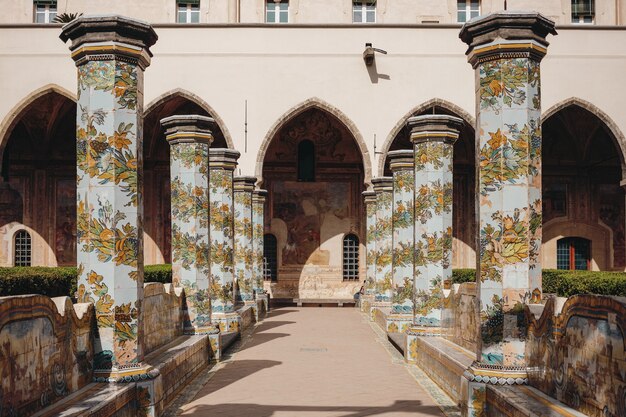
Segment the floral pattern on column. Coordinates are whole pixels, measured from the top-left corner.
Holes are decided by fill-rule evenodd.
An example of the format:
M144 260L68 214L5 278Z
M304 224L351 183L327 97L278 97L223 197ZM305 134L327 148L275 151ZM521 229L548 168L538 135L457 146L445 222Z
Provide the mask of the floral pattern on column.
M372 178L373 189L376 194L376 288L375 300L378 302L390 303L392 296L392 207L393 179L389 177Z
M263 285L264 279L263 275L264 263L264 211L265 201L267 194L266 190L258 189L253 191L253 206L252 210L253 222L253 288L254 294L261 294L264 292Z
M376 213L377 209L375 192L371 191L365 191L363 193L366 212L366 274L365 289L367 295L374 295L376 291L375 285L376 283Z
M214 329L211 325L211 308L209 288L209 276L210 272L209 257L210 248L209 229L208 153L213 137L210 129L214 123L213 119L204 116L186 115L173 116L160 120L165 130L166 138L170 145L172 250L172 281L175 287L184 287L187 307L184 319L184 329L186 333L200 333Z
M234 223L235 242L234 255L235 275L237 286L238 298L246 303L250 303L254 301L253 281L253 259L254 255L253 246L253 210L252 195L256 181L256 177L235 177L234 182L234 210L235 214Z
M209 149L209 221L211 242L210 259L210 280L212 320L220 322L220 330L233 330L222 328L222 322L218 316L234 312L234 216L233 193L233 172L236 166L236 162L240 155L238 151L226 149Z
M392 237L393 241L392 258L392 278L393 282L392 307L391 314L407 314L411 320L413 314L414 270L413 239L414 198L414 172L413 151L400 150L387 153L393 178L392 223Z
M515 12L489 15L465 25L460 36L469 45L468 60L475 70L477 86L477 185L479 237L478 288L480 303L480 351L476 362L466 374L469 381L468 416L481 416L485 413L484 383L496 380L506 383L526 383L525 328L524 305L541 302L541 269L539 255L541 244L541 179L540 62L547 51L546 35L554 32L554 23L537 13Z
M415 180L415 220L414 224L415 254L415 314L414 323L420 326L437 328L441 325L443 304L443 293L444 283L451 281L452 271L452 237L453 185L453 146L459 135L459 131L462 125L462 120L456 117L443 115L427 115L410 118L408 122L411 132L411 140L414 146Z
M137 374L146 373L147 367L142 365L141 303L143 296L143 262L142 133L143 72L150 62L148 48L156 42L157 37L150 25L140 22L115 16L79 18L64 26L61 36L62 41L73 40L70 49L78 67L77 116L77 231L78 302L92 302L95 307L100 351L95 352L94 365L95 379L99 381L124 381ZM131 46L117 40L118 33L125 33L126 38L136 43Z

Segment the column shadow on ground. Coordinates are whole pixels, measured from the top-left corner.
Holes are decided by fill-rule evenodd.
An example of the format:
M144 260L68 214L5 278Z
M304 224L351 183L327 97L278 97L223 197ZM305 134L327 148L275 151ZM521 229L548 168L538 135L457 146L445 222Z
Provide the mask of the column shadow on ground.
M268 314L266 318L264 318L264 320L282 315L292 313L296 313L300 312L298 310L290 309L283 307L276 307L272 309L271 309Z
M236 417L272 417L279 412L283 415L301 416L305 413L344 413L341 417L359 417L380 416L388 413L403 414L415 416L443 416L441 409L434 405L425 405L419 400L396 400L393 404L386 406L378 406L370 407L357 405L353 406L309 406L287 405L266 405L247 403L234 403L197 406L185 411L182 415L200 417L205 416ZM312 416L316 414L305 414Z
M285 333L257 333L255 332L253 336L245 345L241 347L240 351L242 351L259 345L265 343L270 342L276 339L291 336L291 334Z
M276 328L285 325L291 324L295 324L297 322L293 321L266 321L256 326L255 330L255 334Z
M257 372L282 364L280 361L266 360L236 360L225 365L197 394L197 398L201 398L230 385L235 382L239 381Z

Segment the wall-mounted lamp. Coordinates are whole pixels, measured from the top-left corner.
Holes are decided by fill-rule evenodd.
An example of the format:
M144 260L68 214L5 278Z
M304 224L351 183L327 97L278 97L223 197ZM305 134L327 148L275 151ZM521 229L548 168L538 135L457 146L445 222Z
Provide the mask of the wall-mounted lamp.
M363 53L363 58L365 62L366 66L371 66L374 62L375 56L375 52L378 52L383 54L387 54L387 51L377 48L372 47L372 43L366 43L365 45L365 49Z

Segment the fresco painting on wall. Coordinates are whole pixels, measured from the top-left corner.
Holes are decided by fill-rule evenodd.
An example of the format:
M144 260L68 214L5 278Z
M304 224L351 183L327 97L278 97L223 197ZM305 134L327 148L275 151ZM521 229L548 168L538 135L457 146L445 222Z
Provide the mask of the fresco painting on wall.
M282 250L282 265L302 265L306 264L310 256L319 249L321 230L327 217L332 216L343 220L349 216L349 205L350 183L327 183L323 182L309 183L283 181L275 181L273 185L273 217L283 220L287 227L287 240Z
M56 218L55 241L55 247L58 265L74 265L76 258L76 192L75 179L58 179L56 185Z

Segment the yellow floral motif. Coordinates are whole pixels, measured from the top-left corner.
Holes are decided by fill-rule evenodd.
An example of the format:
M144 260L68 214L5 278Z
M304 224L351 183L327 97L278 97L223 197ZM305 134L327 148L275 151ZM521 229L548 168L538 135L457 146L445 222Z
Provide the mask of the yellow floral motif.
M409 350L408 348L409 356L409 360L413 361L417 361L418 351L418 347L417 338L411 338L411 340L409 344Z
M388 324L387 331L389 333L398 333L398 327L396 323L392 322Z

